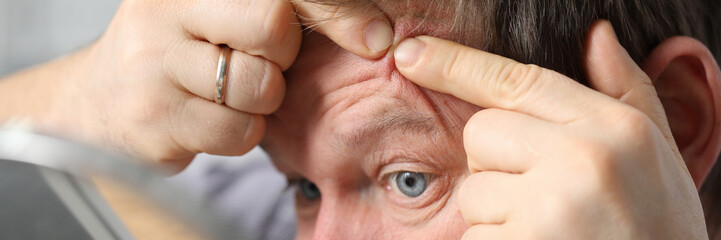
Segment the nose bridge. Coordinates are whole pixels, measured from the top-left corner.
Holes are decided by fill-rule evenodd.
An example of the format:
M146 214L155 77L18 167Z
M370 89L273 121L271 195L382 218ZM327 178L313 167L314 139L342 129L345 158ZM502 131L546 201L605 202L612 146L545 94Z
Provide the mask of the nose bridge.
M353 231L345 226L344 225L353 213L354 207L348 204L341 204L339 197L323 196L323 198L319 212L316 221L313 237L314 240L331 239L347 239L346 233Z
M363 209L359 202L348 196L344 196L328 197L324 196L317 217L313 235L313 239L319 240L324 239L371 239L374 227L372 222L364 221L369 213Z

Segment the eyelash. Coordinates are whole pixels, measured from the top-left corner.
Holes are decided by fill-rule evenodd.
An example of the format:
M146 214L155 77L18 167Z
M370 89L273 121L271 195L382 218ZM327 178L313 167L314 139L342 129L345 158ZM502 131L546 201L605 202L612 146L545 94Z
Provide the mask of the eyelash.
M400 171L396 171L385 174L382 178L383 186L384 186L389 190L393 190L392 186L394 181L396 181L398 176L402 173L407 172L414 173L418 173L423 174L426 179L426 190L431 188L431 184L433 184L433 180L437 177L433 174L420 172L402 170ZM426 194L424 190L424 193L417 197L421 197Z
M299 186L297 185L305 178L298 178L296 179L287 179L286 181L287 183L285 188L284 191L290 191L295 189Z
M444 188L445 181L443 181L444 177L434 174L416 170L406 170L402 168L398 168L397 170L383 174L381 176L378 183L383 191L385 191L382 195L395 203L399 206L412 209L425 207L440 199L444 192L440 190ZM399 174L404 172L421 173L426 177L426 187L425 191L416 197L410 197L395 191L391 185L392 183ZM312 212L312 209L321 201L322 197L317 199L308 199L299 192L301 183L308 180L305 178L296 178L294 179L288 179L287 182L286 191L295 191L296 204L299 210L301 209L305 209Z

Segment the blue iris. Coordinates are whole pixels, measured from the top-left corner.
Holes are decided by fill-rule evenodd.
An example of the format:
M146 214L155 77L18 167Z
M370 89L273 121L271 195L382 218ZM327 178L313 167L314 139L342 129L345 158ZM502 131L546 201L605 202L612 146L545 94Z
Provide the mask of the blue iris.
M412 172L398 172L394 180L398 190L405 195L409 197L415 197L419 196L426 190L427 186L427 180L426 175L422 173Z

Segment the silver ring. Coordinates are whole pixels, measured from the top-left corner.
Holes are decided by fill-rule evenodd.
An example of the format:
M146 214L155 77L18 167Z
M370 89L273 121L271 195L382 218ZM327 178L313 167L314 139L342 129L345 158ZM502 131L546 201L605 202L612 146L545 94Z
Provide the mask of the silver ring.
M227 80L228 68L228 64L230 53L230 48L226 45L221 45L221 53L219 57L216 80L215 102L222 105L225 101L225 92Z

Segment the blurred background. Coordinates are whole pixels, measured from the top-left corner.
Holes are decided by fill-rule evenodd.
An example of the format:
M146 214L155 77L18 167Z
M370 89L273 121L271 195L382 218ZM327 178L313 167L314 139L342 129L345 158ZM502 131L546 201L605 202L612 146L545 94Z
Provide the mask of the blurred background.
M63 55L79 49L91 43L100 37L111 20L121 1L117 0L0 0L0 76L4 76L13 72Z
M166 180L170 183L183 186L226 215L226 220L244 233L245 239L292 239L295 233L294 212L291 192L286 190L286 178L274 169L263 151L257 148L242 157L221 157L202 154L183 172ZM91 44L101 36L112 19L121 1L117 0L0 0L0 79L17 71L61 57ZM52 192L54 178L48 178L47 170L14 162L0 161L0 239L93 239L86 229L63 201ZM138 237L134 228L143 228L141 221L128 228Z

